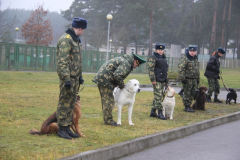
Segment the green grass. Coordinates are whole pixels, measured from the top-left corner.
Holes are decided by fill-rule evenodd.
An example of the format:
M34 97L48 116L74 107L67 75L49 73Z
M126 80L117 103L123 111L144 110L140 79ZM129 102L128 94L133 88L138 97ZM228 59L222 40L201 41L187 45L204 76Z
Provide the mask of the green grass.
M206 111L196 111L194 114L183 112L184 107L180 97L176 94L176 105L173 117L175 119L164 121L149 117L153 96L152 92L143 91L137 94L132 117L134 125L129 127L127 117L127 106L124 107L122 112L122 126L118 127L113 127L103 124L100 96L97 87L85 86L84 90L80 93L82 108L82 116L79 122L81 130L87 137L70 140L59 138L55 134L51 135L33 136L28 133L29 130L34 128L39 130L43 122L50 115L55 111L57 107L59 91L58 84L58 75L54 72L11 72L1 71L0 76L0 159L8 160L11 159L55 159L99 148L140 137L159 132L187 125L208 119L217 117L235 112L240 111L240 104L233 105L217 104L206 104ZM223 77L224 81L229 87L236 88L240 88L240 84L236 80L240 78L239 69L237 70L223 70ZM139 80L141 84L151 84L147 74L131 74L125 79L125 83L130 79L134 78ZM95 74L84 74L85 85L96 85L91 81ZM117 120L117 109L114 109L113 114L114 119ZM201 81L204 81L204 77L201 75Z

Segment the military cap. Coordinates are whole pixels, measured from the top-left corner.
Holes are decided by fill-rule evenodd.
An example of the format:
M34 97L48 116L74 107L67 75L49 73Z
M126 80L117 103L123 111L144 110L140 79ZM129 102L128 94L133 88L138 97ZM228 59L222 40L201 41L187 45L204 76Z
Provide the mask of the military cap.
M156 44L155 47L155 49L163 49L164 51L165 47L165 44Z
M218 52L219 52L223 54L225 54L226 53L224 49L221 47L218 48Z
M73 17L72 23L72 27L75 28L79 28L86 29L87 27L87 21L84 19L79 17L75 17L74 19Z
M143 59L139 56L135 54L133 54L134 56L134 60L137 60L139 64L142 64L146 62L147 61Z
M189 45L188 50L191 51L197 51L197 45Z

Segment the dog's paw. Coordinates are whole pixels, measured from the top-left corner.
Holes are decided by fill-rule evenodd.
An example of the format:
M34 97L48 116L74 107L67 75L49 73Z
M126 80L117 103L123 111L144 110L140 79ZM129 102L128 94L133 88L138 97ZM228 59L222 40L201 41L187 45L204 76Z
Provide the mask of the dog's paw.
M173 117L170 117L171 120L173 120Z
M79 135L84 138L87 137L83 134Z
M130 125L135 125L132 123L132 122L128 124Z

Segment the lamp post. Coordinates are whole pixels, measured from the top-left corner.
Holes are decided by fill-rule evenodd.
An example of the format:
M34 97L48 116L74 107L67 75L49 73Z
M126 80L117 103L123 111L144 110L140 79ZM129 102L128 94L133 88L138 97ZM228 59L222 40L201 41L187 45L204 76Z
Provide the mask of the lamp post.
M19 29L18 27L15 28L16 34L16 38L15 42L17 42L18 37L18 33Z
M109 40L110 44L110 53L111 51L111 45L112 39Z
M107 49L106 62L108 61L108 51L109 43L109 39L110 25L110 21L112 20L113 16L110 14L109 13L106 17L108 21L109 19L108 26L108 34L107 45Z

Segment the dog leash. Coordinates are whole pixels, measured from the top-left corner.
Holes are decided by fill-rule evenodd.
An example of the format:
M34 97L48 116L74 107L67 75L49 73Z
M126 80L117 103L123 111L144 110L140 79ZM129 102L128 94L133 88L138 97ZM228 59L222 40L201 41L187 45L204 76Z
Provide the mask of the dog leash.
M221 76L219 76L221 81L222 81L223 84L225 88L228 92L230 92L229 90L229 86L228 88L227 86L223 81L223 80L222 76ZM222 73L221 69L219 72L220 75L222 74Z

